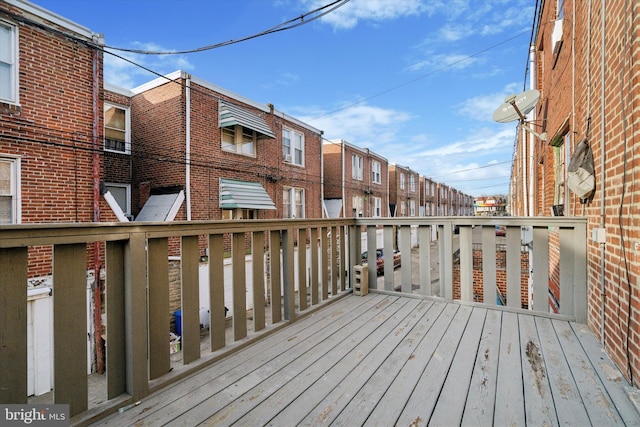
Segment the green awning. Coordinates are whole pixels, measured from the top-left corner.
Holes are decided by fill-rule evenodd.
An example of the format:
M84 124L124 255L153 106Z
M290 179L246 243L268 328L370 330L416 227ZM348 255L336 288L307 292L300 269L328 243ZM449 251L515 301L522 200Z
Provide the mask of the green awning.
M219 127L232 127L236 125L240 125L253 130L263 137L275 138L275 134L269 127L265 120L258 115L243 109L242 108L227 102L220 100L219 103Z
M271 198L261 184L254 182L250 182L230 179L220 178L220 205L221 209L260 209L275 210L276 208Z

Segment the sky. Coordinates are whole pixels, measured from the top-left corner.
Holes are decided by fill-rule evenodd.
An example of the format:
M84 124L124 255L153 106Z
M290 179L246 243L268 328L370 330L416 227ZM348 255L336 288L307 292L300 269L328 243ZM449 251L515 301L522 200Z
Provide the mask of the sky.
M182 70L256 102L273 104L276 109L323 131L325 140L342 139L353 145L370 150L392 162L475 197L507 194L518 122L496 123L491 116L507 96L528 90L527 60L536 0L349 0L310 14L336 0L32 0L36 4L103 35L108 47L174 54L144 54L110 50L132 62L105 53L105 82L130 89L177 70ZM283 24L282 30L258 35ZM197 52L175 54L207 47Z

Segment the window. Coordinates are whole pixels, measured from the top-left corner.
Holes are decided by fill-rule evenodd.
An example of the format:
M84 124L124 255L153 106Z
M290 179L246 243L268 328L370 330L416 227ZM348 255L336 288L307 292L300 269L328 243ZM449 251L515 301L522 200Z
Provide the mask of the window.
M304 190L299 188L284 188L283 193L283 218L304 218Z
M20 166L20 160L17 158L12 158L0 157L0 224L15 224L20 222L20 211L19 198L20 190L19 186Z
M107 190L109 191L116 201L122 210L125 215L131 215L131 188L129 184L107 183L105 185Z
M0 21L0 101L10 103L18 103L17 59L18 52L17 45L17 28L4 22Z
M363 215L363 208L364 204L363 202L363 198L364 197L355 195L353 196L352 197L352 208L354 217L362 217Z
M129 108L118 106L105 102L104 105L105 134L104 145L105 150L123 153L130 154L131 150L130 137L130 113Z
M557 19L563 19L564 15L564 0L557 0L556 5L556 11Z
M292 163L296 165L303 166L304 164L304 134L288 129L283 129L283 158L285 162Z
M566 161L567 157L566 151L570 146L570 133L567 131L562 137L562 145L554 147L554 198L553 205L565 205L565 189L567 169L568 165Z
M400 204L400 216L406 216L407 210L406 202L404 201L403 200Z
M405 174L401 172L400 175L400 189L403 190L406 188L406 179Z
M372 198L373 208L373 216L376 217L381 217L382 215L382 199L379 197L374 197Z
M411 192L415 192L416 190L416 186L415 175L411 174L409 177L410 181L410 190Z
M416 216L416 205L415 200L410 200L409 203L409 215L413 217Z
M222 128L222 150L249 156L255 156L256 150L255 151L256 143L256 132L250 129L240 125L231 126Z
M257 210L251 209L222 209L222 220L231 220L252 219L257 219Z
M361 156L357 155L352 155L352 177L353 179L362 181L363 179L363 160Z
M371 179L373 183L381 184L381 163L377 161L373 160L372 159L371 165L372 175Z

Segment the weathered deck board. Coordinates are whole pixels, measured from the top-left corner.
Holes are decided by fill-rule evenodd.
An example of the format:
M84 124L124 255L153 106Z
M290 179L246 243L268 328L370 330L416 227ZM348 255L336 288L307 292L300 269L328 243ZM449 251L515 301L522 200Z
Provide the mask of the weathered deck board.
M103 420L103 425L216 425L278 426L285 425L488 425L640 425L640 417L624 391L626 382L583 325L521 313L421 299L372 293L363 297L355 296L344 298L251 345L172 386L151 395L134 408Z

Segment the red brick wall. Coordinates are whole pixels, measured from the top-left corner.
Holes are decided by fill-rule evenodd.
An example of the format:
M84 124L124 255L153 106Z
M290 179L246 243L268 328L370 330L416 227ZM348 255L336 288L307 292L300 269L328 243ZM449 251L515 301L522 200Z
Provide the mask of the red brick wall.
M324 173L324 183L325 199L337 199L342 198L342 145L338 143L328 143L323 145Z
M606 1L604 12L601 2L564 2L562 48L556 52L552 52L551 37L556 15L556 2L545 2L536 39L538 82L541 98L537 105L538 118L548 134L549 141L565 127L570 137L571 153L582 139L587 138L594 156L596 187L593 199L584 204L570 191L564 215L587 216L587 267L588 323L597 338L603 336L606 350L628 379L633 378L635 385L640 374L640 293L637 285L640 274L640 258L636 245L640 240L640 229L637 218L640 213L640 206L637 202L640 192L637 182L638 159L632 148L637 145L638 129L634 124L639 122L637 101L640 90L640 66L637 34L640 30L640 23L637 19L637 3L623 0ZM536 163L534 213L549 217L554 191L553 148L546 142L537 141L534 156ZM605 228L607 238L604 246L590 239L594 228ZM552 263L550 274L554 287L558 273ZM602 16L605 22L605 38L602 37ZM551 258L554 264L557 254L552 247ZM518 187L516 197L526 197ZM520 156L520 150L516 150L516 157ZM604 59L602 47L604 39Z
M18 156L21 160L21 217L23 223L46 222L84 222L93 220L93 191L94 187L92 146L93 112L93 77L92 50L80 43L26 23L19 26L19 107L0 103L0 155ZM44 249L30 251L30 276L38 276L50 273L50 267L38 253L49 251ZM99 123L98 129L102 129L102 103L98 99ZM102 54L98 52L96 58L98 71L102 69ZM102 73L98 73L98 87L102 90ZM0 9L7 10L9 6L0 2ZM21 14L19 10L11 8L11 12ZM44 25L53 26L50 22L44 21ZM101 157L98 164L102 171ZM69 29L61 29L69 34Z

